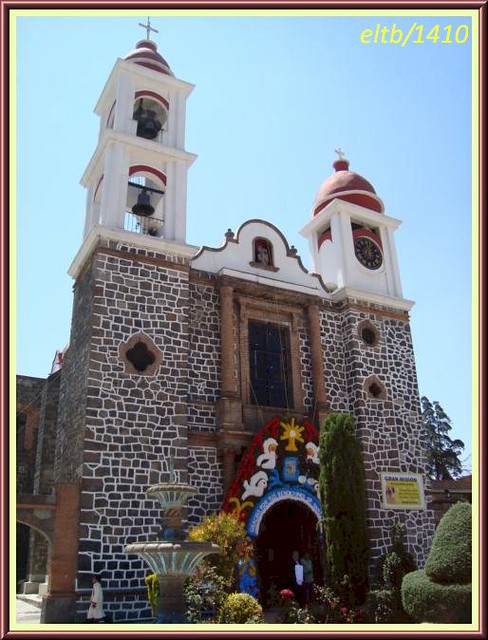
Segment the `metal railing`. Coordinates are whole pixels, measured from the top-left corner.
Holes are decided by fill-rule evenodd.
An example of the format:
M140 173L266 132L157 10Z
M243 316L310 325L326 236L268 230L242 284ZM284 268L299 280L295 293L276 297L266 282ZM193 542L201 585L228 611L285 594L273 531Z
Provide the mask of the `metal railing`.
M139 234L152 236L156 237L160 237L162 233L164 219L152 216L144 217L140 216L138 217L129 212L125 213L124 230Z

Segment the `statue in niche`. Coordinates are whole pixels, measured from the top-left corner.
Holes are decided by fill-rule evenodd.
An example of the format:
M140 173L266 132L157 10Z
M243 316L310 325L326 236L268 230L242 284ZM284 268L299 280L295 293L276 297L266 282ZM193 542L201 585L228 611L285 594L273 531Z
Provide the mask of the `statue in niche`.
M265 240L255 240L255 262L262 265L266 266L270 266L272 264L271 253L271 249L269 243Z

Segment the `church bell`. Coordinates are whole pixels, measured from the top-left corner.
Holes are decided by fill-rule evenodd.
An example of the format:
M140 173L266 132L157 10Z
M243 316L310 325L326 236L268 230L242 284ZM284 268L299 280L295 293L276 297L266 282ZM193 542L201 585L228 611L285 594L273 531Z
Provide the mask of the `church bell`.
M158 134L162 127L161 122L157 119L155 111L143 108L143 102L142 99L134 116L138 123L136 135L147 139L154 139Z
M148 217L152 215L155 210L150 201L150 195L146 189L142 189L138 196L136 204L132 208L132 214L139 216Z

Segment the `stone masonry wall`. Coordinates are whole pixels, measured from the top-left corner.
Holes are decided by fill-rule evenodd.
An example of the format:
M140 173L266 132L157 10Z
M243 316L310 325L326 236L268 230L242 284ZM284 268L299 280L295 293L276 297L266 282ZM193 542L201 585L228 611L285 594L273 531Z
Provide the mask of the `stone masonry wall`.
M16 385L16 436L17 440L16 459L16 479L17 493L32 493L34 485L36 452L36 443L38 440L39 418L43 391L46 379L27 376L17 376Z
M64 355L59 397L59 405L54 472L55 482L70 482L80 475L83 456L83 433L85 421L86 394L89 366L91 332L92 334L94 274L93 270L89 265L75 283L70 341L69 347Z
M206 515L219 512L221 509L224 497L223 493L222 476L222 466L216 447L194 447L189 450L189 460L188 464L189 472L189 484L199 489L197 494L188 501L187 517L189 526L199 524Z
M299 340L300 364L301 375L303 395L303 403L305 411L311 416L313 412L315 402L311 366L311 351L309 334L306 325L301 325L298 330Z
M423 566L434 529L433 514L427 510L382 509L380 472L422 473L425 485L425 444L422 433L419 409L417 381L413 351L408 320L375 310L360 310L351 308L344 312L343 337L345 369L345 378L364 454L368 508L368 524L371 537L372 559L376 558L388 550L391 542L390 528L394 521L404 522L407 528L407 543L419 566ZM376 345L368 345L358 334L359 322L370 321L377 331L378 341ZM368 382L372 375L383 389L382 397L373 397L368 391Z
M342 412L349 413L352 411L352 407L348 390L346 376L346 367L345 350L343 340L343 314L337 311L326 310L321 312L321 331L324 365L325 384L327 397L332 412Z
M221 348L220 325L220 305L219 292L212 281L206 283L198 281L190 282L189 367L191 374L189 389L188 424L190 429L197 431L216 431L216 418L215 405L220 395L220 366Z
M61 369L48 377L44 386L40 416L39 427L39 433L36 456L36 465L34 483L34 493L48 495L54 491L54 459L59 401L59 393L62 374Z
M189 306L188 270L184 259L111 243L100 247L93 259L93 308L94 316L87 381L87 396L84 434L84 455L81 479L80 533L78 563L78 589L81 597L90 586L90 573L101 572L109 610L113 609L116 619L137 620L151 615L146 600L129 595L131 591L145 589L144 578L150 570L139 556L125 554L124 547L130 543L156 539L160 526L160 506L145 495L149 486L169 480L172 470L177 481L188 482L187 426ZM160 363L151 376L135 369L123 354L123 348L135 336L135 345L140 338ZM86 603L79 598L78 616L86 615ZM120 594L124 592L128 593L121 608Z

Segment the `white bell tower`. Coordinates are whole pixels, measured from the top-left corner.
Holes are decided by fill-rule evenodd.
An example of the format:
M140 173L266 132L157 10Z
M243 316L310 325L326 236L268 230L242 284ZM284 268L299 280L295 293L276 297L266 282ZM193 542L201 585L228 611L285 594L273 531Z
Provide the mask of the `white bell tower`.
M312 220L299 232L308 239L315 270L322 278L329 292L347 290L355 295L359 294L361 298L385 296L402 300L402 291L396 250L393 233L402 221L385 215L383 203L370 183L360 175L349 170L349 163L343 156L343 152L338 149L339 159L332 164L336 172L326 179L318 191L312 210Z
M196 156L185 151L186 100L194 86L175 78L168 64L158 52L156 44L148 38L151 31L155 31L147 21L147 38L137 43L135 50L116 62L95 108L95 112L100 118L100 130L96 149L81 179L81 184L88 189L84 235L85 240L94 228L102 227L106 230L120 230L182 244L186 244L186 219L187 173Z

